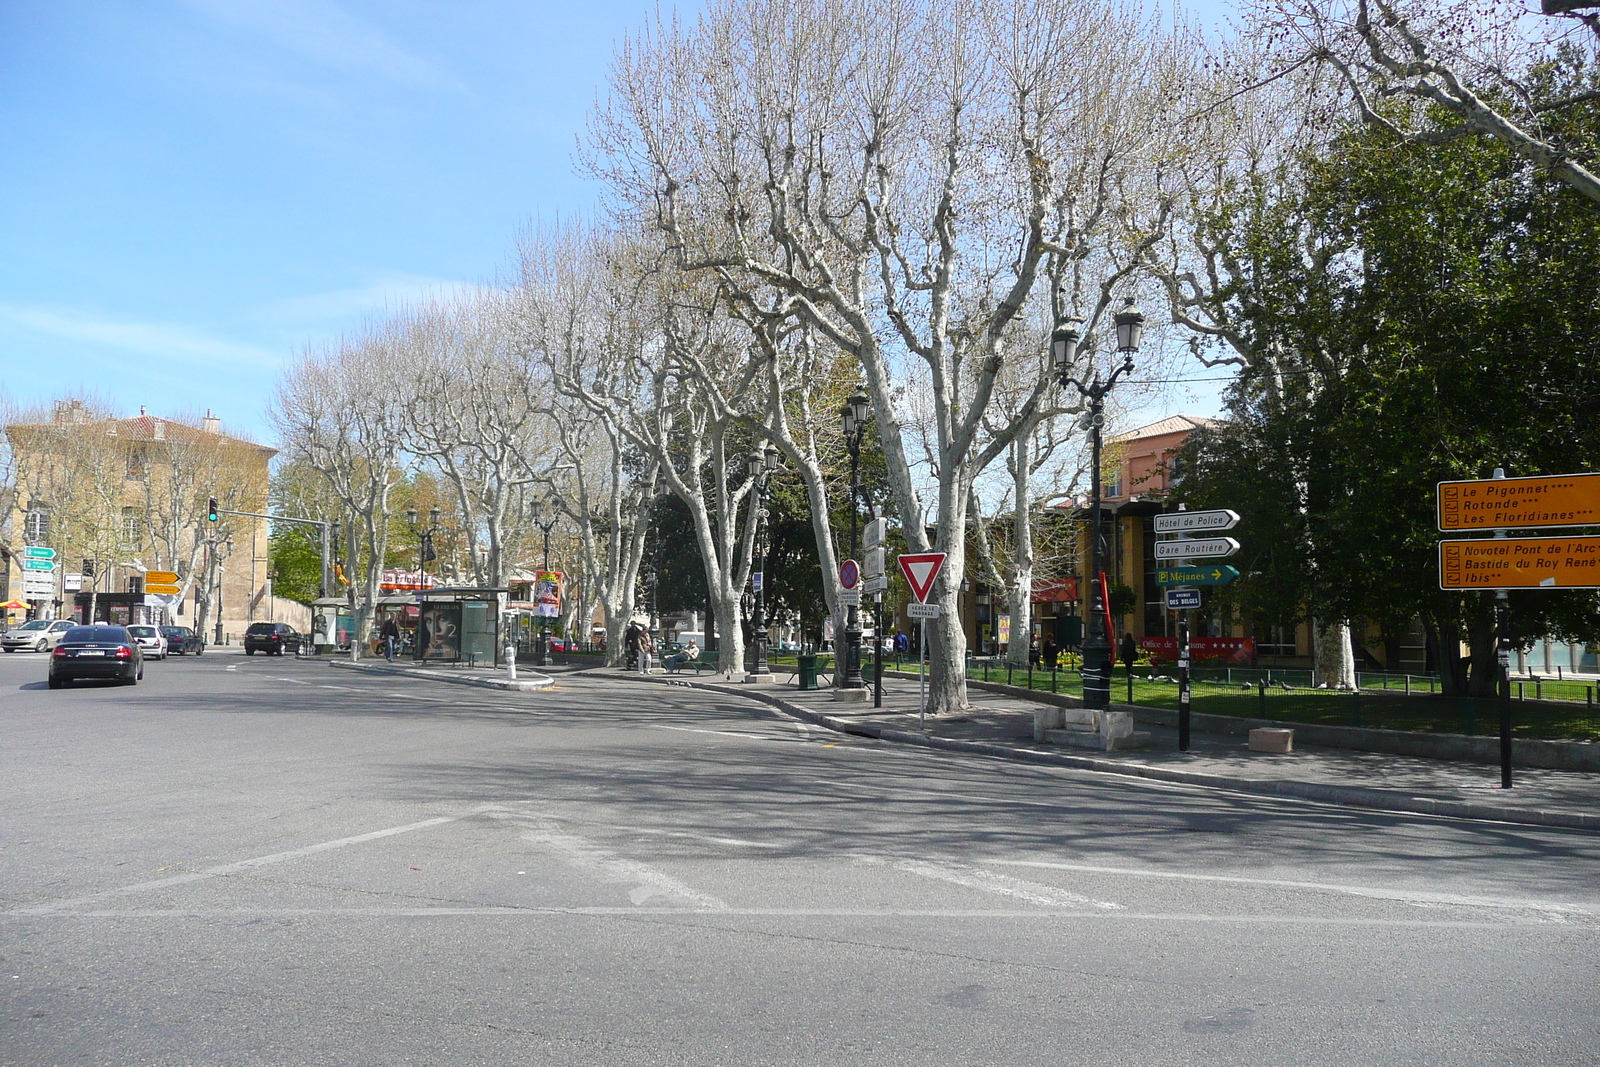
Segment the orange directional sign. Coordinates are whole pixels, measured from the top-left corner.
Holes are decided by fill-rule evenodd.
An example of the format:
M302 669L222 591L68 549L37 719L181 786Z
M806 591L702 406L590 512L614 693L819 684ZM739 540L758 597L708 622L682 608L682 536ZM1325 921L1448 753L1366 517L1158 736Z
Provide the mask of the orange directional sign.
M1592 525L1600 525L1600 472L1568 475L1439 482L1437 486L1438 529L1443 530L1465 530Z
M175 584L180 580L176 572L151 570L144 573L146 587L152 584Z
M180 586L174 583L147 583L144 588L144 592L151 595L177 595L180 591Z
M1542 588L1555 589L1600 588L1600 536L1558 538L1518 538L1442 541L1439 545L1439 573L1441 590L1468 590L1514 588Z

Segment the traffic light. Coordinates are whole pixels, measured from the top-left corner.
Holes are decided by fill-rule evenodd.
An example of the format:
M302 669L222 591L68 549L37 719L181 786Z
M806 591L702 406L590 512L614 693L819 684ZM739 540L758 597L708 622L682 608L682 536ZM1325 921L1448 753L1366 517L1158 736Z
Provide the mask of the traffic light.
M207 517L209 521L214 523L218 521L219 513L219 506L216 497L210 497L208 504L208 513Z

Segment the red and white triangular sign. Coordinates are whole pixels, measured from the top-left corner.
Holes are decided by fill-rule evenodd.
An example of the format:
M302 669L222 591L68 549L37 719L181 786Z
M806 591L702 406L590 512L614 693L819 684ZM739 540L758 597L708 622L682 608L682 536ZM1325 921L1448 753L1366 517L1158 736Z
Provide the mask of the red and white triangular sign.
M920 554L901 554L898 558L900 567L910 586L914 596L919 603L925 603L928 594L946 558L946 553L922 553Z

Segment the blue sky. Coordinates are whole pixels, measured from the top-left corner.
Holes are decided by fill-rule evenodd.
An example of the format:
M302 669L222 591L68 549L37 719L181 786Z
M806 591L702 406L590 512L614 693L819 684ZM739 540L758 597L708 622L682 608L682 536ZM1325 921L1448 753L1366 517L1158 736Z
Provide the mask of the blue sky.
M654 6L637 0L595 0L579 5L407 0L59 0L34 4L0 3L0 270L0 388L14 400L39 403L78 387L161 415L212 408L231 430L271 441L265 410L280 365L302 349L420 295L493 279L505 266L519 225L590 211L596 191L574 173L572 153L616 42L644 21ZM1210 388L1192 401L1173 395L1151 412L1213 410Z

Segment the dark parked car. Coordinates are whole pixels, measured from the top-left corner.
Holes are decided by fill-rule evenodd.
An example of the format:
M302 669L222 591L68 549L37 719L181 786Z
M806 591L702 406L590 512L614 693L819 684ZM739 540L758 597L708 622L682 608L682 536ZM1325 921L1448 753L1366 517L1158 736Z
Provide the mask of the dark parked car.
M259 622L250 624L244 636L244 651L246 655L253 655L258 651L271 655L282 655L286 650L298 654L301 642L301 635L288 624Z
M167 626L161 628L162 634L167 638L169 654L176 655L192 654L197 656L202 654L205 648L204 641L189 627Z
M131 685L142 679L144 659L138 644L125 627L110 625L76 626L68 630L51 654L47 685L53 689L61 688L66 682L83 678L116 680Z

